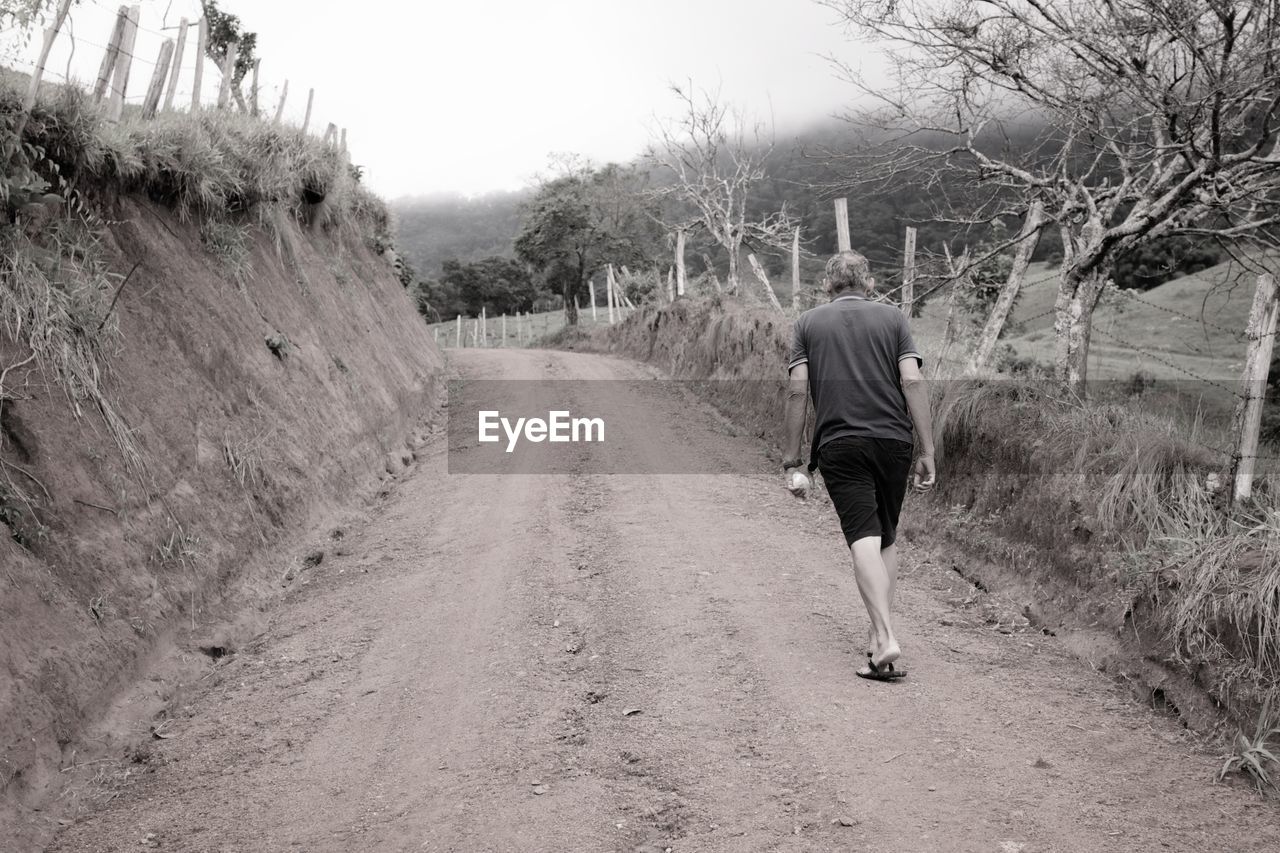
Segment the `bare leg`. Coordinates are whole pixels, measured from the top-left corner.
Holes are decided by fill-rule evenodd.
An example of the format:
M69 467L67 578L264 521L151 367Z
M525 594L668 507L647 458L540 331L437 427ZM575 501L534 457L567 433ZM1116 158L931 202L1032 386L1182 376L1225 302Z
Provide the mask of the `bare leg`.
M871 620L873 661L877 666L895 661L901 652L893 632L890 613L890 575L881 554L880 536L859 538L852 544L851 549L858 588Z
M881 549L880 554L888 575L889 583L888 595L891 612L895 601L897 580L899 565L899 553L895 543Z
M889 610L891 616L896 597L896 587L899 564L898 550L896 543L881 549L880 554L888 576L889 586L888 590ZM868 643L867 648L869 653L874 649L876 642L874 626L869 626L868 633Z

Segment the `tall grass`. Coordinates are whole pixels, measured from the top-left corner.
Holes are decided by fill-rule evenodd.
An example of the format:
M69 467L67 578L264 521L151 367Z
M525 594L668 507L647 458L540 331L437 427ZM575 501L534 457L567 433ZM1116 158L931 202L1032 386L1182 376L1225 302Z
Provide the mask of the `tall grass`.
M1222 437L1207 433L1197 414L1175 416L1145 412L1133 401L1084 401L1054 392L1051 386L1021 382L958 383L949 389L942 437L945 500L962 495L969 507L1000 526L1002 534L1041 545L1048 570L1077 584L1087 594L1129 602L1163 638L1162 656L1192 676L1223 706L1244 721L1267 708L1280 709L1280 497L1270 476L1255 486L1256 501L1241 507L1227 507L1229 460L1204 445L1221 443Z

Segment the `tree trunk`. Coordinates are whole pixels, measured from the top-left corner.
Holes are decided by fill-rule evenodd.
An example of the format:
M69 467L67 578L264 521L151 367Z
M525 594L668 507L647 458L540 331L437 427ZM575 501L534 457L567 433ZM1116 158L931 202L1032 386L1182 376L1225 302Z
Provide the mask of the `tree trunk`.
M738 251L738 244L734 244L730 249L728 253L729 257L727 279L727 292L731 295L737 295L739 283L738 268L739 264Z
M579 313L577 303L577 297L586 287L588 280L585 257L579 255L577 273L576 278L565 277L563 287L563 295L566 323L571 326L577 326Z
M686 233L684 229L680 229L677 234L675 253L675 296L684 297L686 289L685 252L686 238Z
M566 322L569 326L576 326L578 322L578 314L576 298L576 288L573 280L566 278L562 292Z
M1082 274L1076 268L1064 266L1059 282L1059 290L1055 307L1055 326L1056 343L1055 366L1057 378L1080 397L1086 396L1087 364L1092 318L1109 276L1107 270L1094 270Z
M969 361L966 371L971 377L985 370L995 349L996 343L1021 288L1033 254L1038 243L1041 229L1044 221L1042 204L1036 201L1029 209L1018 239L1018 247L1006 282L985 324L977 345Z

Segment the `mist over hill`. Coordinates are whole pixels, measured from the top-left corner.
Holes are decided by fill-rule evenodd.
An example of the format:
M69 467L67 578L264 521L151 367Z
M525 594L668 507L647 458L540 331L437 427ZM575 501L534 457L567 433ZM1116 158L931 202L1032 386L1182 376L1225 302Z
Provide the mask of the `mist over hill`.
M903 237L907 225L918 228L918 252L939 257L947 241L956 254L966 245L978 244L1019 225L1016 221L976 227L960 234L956 225L935 221L934 206L938 194L964 194L964 186L924 186L905 175L877 186L858 186L851 179L858 165L853 153L875 135L842 119L828 116L763 138L761 143L774 145L765 179L755 187L748 205L753 216L763 216L785 207L801 227L806 273L837 248L833 197L847 196L852 246L868 257L879 280L890 281L900 268ZM468 265L490 258L514 258L513 244L521 224L521 205L535 194L536 186L471 196L451 192L402 198L391 203L398 233L396 242L423 281L438 280L446 260ZM1125 288L1148 289L1176 276L1204 269L1223 259L1213 245L1184 239L1159 241L1121 260L1116 269L1116 283ZM990 151L1032 150L1044 142L1044 125L1024 115L990 132L979 144ZM691 263L700 264L704 253L723 271L726 262L714 242L696 232L691 235L687 253ZM1061 239L1055 227L1043 231L1034 259L1055 262L1061 257ZM767 247L747 246L743 251L755 251L770 274L788 275L789 259ZM648 185L661 186L668 177L652 171ZM648 172L644 157L636 157L631 163Z
M520 225L519 206L534 192L532 188L506 192L496 192L470 197L455 192L399 198L391 204L397 231L397 244L421 277L430 279L440 276L443 261L455 259L466 264L490 257L513 257L512 243Z

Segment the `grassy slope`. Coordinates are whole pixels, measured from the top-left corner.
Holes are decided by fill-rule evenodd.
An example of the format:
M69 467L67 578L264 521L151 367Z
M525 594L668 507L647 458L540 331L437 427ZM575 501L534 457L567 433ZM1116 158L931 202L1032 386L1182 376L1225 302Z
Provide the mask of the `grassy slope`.
M1181 277L1144 293L1122 292L1099 307L1095 320L1097 332L1091 346L1090 373L1098 379L1127 379L1139 370L1162 379L1190 380L1193 375L1216 381L1236 381L1243 366L1244 344L1242 333L1229 334L1227 330L1244 330L1253 297L1253 275L1234 263L1224 263L1198 273ZM1014 326L1007 340L1021 356L1048 363L1053 359L1052 309L1055 295L1054 271L1039 263L1032 270L1012 320Z

